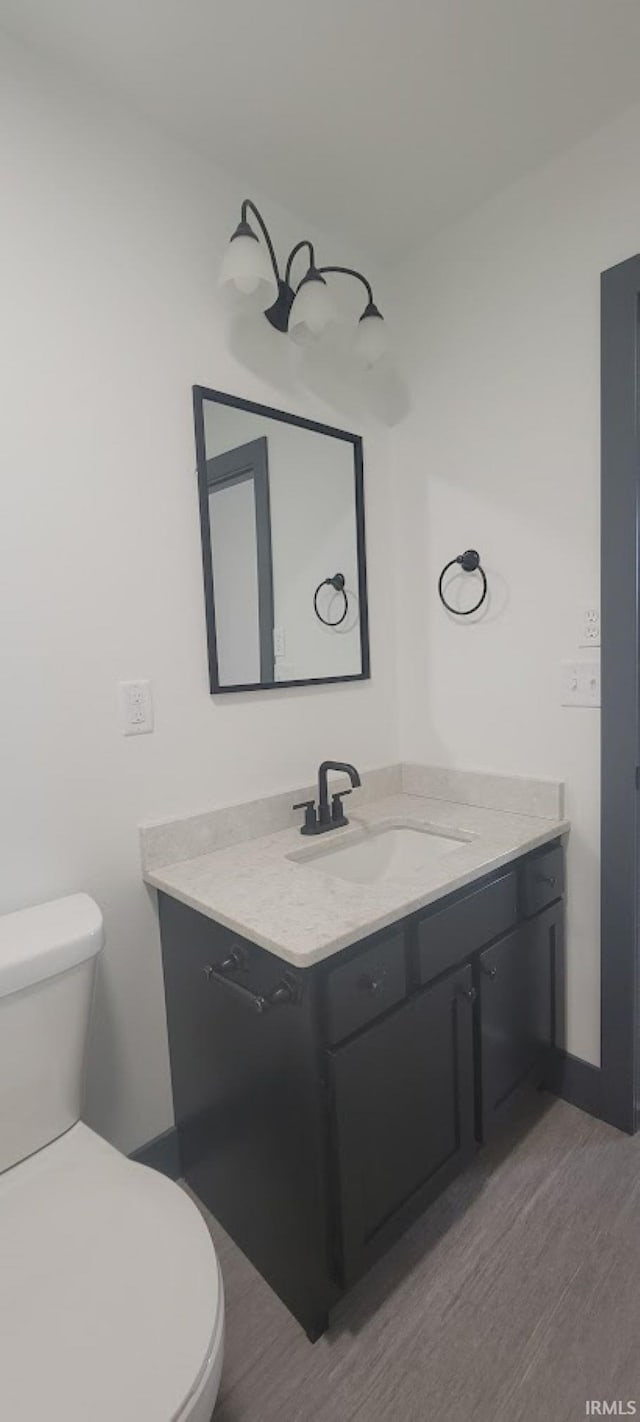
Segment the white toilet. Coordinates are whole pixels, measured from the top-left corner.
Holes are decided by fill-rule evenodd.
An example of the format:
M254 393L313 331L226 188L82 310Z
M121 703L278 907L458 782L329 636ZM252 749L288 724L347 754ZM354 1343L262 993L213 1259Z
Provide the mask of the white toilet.
M191 1200L179 1187L156 1172L126 1158L80 1122L84 1057L97 955L103 944L103 920L95 902L80 894L0 918L0 1417L8 1422L166 1422L210 1422L220 1381L224 1332L224 1294L216 1256L206 1225Z

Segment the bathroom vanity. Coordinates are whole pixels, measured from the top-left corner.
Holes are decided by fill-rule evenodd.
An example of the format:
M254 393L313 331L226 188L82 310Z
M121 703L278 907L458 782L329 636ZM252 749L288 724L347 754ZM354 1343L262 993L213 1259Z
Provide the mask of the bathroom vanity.
M332 1305L473 1157L530 1090L544 1084L553 1045L562 1039L565 822L557 815L525 816L403 793L364 804L357 821L311 849L294 827L175 864L146 870L146 879L158 888L174 1101L183 1172L190 1184L314 1339L325 1329ZM230 918L228 894L244 892L248 931L238 932L239 907ZM442 841L442 849L410 840L411 832ZM367 912L376 928L362 932ZM314 917L323 904L323 930Z

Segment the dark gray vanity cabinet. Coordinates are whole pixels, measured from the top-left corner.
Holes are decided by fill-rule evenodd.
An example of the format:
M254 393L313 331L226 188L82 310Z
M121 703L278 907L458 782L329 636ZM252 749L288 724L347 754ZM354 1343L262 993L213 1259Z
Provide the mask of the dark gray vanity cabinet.
M297 968L162 893L160 915L174 1101L183 1175L314 1339L325 1329L332 1305L466 1164L484 1141L516 1110L524 1092L545 1083L554 1046L562 1042L564 852L556 842L309 968Z

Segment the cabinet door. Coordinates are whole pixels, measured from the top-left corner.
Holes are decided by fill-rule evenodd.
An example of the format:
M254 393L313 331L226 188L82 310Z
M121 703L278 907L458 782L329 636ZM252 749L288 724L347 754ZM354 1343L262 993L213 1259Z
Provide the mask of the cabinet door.
M337 1143L339 1208L341 1223L344 1283L361 1273L464 1165L474 1151L473 1038L473 989L471 968L464 965L331 1054L335 1134Z
M525 1087L542 1081L556 1034L556 984L560 971L559 957L562 939L563 905L559 904L523 924L512 933L481 953L479 961L480 1021L480 1092L482 1136L485 1140L494 1127L507 1117Z

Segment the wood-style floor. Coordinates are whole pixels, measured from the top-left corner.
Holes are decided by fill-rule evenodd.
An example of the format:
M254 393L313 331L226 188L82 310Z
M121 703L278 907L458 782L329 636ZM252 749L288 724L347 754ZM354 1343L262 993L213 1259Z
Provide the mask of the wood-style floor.
M312 1346L287 1311L215 1221L209 1220L226 1284L227 1337L223 1380L214 1422L490 1422L572 1422L586 1416L586 1400L635 1401L640 1418L640 1136L629 1138L560 1101L540 1097L528 1121L499 1145L485 1152L339 1306L329 1333Z

